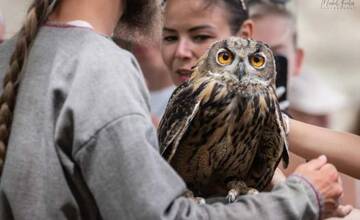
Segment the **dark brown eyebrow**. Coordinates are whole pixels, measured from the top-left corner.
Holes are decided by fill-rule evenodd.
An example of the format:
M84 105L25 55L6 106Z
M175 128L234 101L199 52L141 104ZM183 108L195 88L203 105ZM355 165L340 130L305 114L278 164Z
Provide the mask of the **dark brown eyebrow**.
M189 29L189 32L193 32L204 29L213 29L213 26L209 25L200 25ZM178 32L175 30L167 27L163 27L163 31L172 32Z
M202 25L194 27L188 30L190 31L191 32L192 32L204 29L212 29L214 28L210 25Z
M168 28L167 27L163 27L163 31L172 32L176 32L174 29Z

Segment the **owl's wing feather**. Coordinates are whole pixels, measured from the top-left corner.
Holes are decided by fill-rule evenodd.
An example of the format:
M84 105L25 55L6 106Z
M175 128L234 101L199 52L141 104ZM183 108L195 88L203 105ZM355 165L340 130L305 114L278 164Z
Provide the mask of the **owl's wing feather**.
M284 168L287 168L289 164L289 150L286 133L285 130L284 123L281 114L280 108L278 108L277 112L279 112L275 115L277 115L277 121L279 128L280 126L281 133L281 137L284 141L284 145L282 154L283 164Z
M272 140L270 141L266 141L272 146L268 146L275 149L279 147L282 147L282 154L280 159L284 160L283 161L283 165L286 169L289 163L289 154L287 138L285 129L285 125L283 120L282 115L279 104L278 102L275 102L274 110L275 110L274 114L275 120L271 120L275 123L271 126L268 126L272 131L266 132L264 132L265 136L267 133L269 136L264 138L267 140ZM273 97L274 100L277 100L276 95L276 93L274 87L270 87L269 95ZM277 131L281 132L280 133L280 136L276 135L274 135L273 131ZM282 146L278 146L282 143L280 142L284 142ZM276 163L279 164L280 160Z
M185 133L188 129L191 122L199 110L200 102L197 98L196 94L193 93L192 87L189 82L185 82L174 91L169 101L164 115L163 116L158 129L159 142L161 150L162 156L170 162L176 151L180 141Z
M282 139L284 140L284 144L282 154L283 164L284 168L287 168L289 163L289 150L286 133L285 128L285 124L283 120L282 115L279 104L280 103L276 102L275 114L276 118L276 124L278 129L280 129L281 140ZM273 93L275 93L276 95L275 89L273 89Z
M262 190L266 187L271 180L275 170L282 158L283 159L284 167L287 167L289 162L288 147L285 130L284 124L281 116L281 112L278 104L276 101L275 93L270 88L268 95L273 97L269 99L274 101L269 104L270 114L266 121L264 126L262 129L261 137L259 140L259 146L253 163L252 168L249 172L248 180L250 185L255 185L257 189Z

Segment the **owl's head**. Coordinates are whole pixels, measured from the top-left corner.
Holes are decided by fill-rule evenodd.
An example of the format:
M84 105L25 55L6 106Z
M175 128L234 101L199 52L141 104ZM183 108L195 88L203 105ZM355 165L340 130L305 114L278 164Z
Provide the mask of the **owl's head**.
M241 82L256 82L268 85L273 83L274 86L276 74L275 61L271 49L264 43L253 40L234 37L232 37L221 41L215 42L199 61L191 78L194 79L201 77L224 77Z

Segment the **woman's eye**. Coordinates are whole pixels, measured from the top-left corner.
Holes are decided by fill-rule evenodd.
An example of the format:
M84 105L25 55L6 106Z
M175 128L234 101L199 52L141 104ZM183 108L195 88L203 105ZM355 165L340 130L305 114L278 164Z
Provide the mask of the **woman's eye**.
M202 42L207 40L212 37L208 35L196 35L198 36L194 36L193 39L195 42Z
M164 42L173 42L177 41L178 37L176 36L164 36L163 39Z

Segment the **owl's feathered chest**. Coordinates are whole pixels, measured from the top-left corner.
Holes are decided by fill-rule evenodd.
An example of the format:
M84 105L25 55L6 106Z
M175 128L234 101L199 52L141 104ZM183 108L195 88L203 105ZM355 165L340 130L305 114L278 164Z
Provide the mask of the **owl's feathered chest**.
M262 130L270 120L275 120L272 116L275 112L276 98L271 88L265 88L261 85L252 84L246 85L230 84L214 81L205 81L191 86L191 96L195 96L199 104L199 109L187 129L179 143L179 146L173 160L171 162L172 166L176 169L189 185L191 182L203 183L202 190L206 191L205 185L209 182L214 182L213 178L224 179L234 176L240 177L245 179L254 159L262 134ZM216 170L222 170L221 174L216 172Z
M192 86L193 93L200 104L200 109L199 114L203 117L201 117L204 122L208 122L210 120L233 120L238 123L245 124L256 121L260 118L274 113L276 106L276 96L273 87L255 83L242 83L242 84L231 81L226 82L213 80L205 80Z

